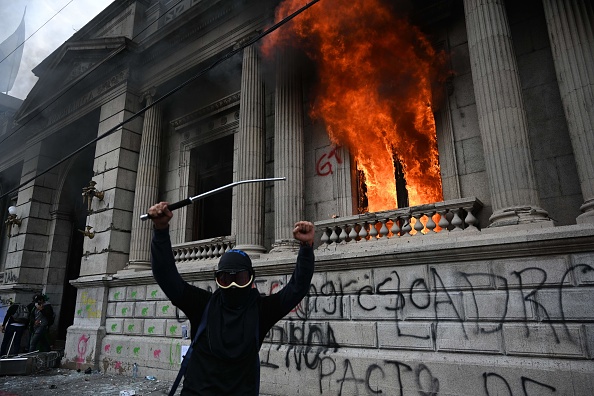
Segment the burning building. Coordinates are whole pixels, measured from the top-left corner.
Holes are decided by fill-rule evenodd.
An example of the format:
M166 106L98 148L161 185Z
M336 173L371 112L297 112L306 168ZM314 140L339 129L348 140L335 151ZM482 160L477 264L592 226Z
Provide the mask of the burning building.
M0 186L6 223L2 233L0 298L27 302L35 291L47 294L59 315L53 334L56 346L64 342L64 367L95 367L108 372L131 373L135 362L142 372L162 378L174 378L184 345L181 327L188 324L155 283L150 270L150 225L139 219L151 204L161 200L175 202L239 180L286 177L286 182L241 185L177 210L170 228L177 265L184 278L204 288L215 288L212 272L221 254L234 246L253 256L260 293L274 293L287 282L295 252L291 229L297 219L313 220L317 227L316 271L308 297L270 332L260 352L263 394L589 394L593 375L594 319L590 303L594 294L594 105L593 9L590 3L567 0L488 1L324 0L308 4L291 1L213 0L128 0L114 2L33 70L40 80L12 118L12 128L0 136Z

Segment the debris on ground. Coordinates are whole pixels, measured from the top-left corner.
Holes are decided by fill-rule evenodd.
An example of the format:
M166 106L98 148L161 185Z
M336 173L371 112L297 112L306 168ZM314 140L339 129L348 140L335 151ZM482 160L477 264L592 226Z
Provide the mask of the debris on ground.
M0 396L7 396L74 395L81 396L118 395L126 391L128 395L143 396L158 396L167 395L174 381L163 381L155 379L148 379L144 377L134 378L130 376L114 374L107 374L88 368L80 370L72 370L57 368L53 368L45 371L28 375L12 375L0 376ZM181 385L175 393L179 395Z

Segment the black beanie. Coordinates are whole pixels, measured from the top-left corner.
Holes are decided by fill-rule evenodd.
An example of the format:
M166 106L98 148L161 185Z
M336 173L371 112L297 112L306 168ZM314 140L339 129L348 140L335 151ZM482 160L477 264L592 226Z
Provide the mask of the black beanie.
M218 271L229 271L234 272L242 270L248 270L251 272L253 272L251 259L248 254L240 250L232 249L224 254L221 258L218 264Z

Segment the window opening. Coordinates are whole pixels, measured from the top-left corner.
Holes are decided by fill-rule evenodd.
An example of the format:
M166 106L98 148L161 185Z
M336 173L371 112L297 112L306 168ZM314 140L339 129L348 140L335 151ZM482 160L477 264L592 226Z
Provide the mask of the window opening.
M203 193L233 182L233 161L234 135L229 135L197 147L192 150L192 163L196 164L195 177L196 195ZM194 209L193 234L193 240L199 240L223 236L229 236L231 232L232 206L232 189L205 198L196 202Z

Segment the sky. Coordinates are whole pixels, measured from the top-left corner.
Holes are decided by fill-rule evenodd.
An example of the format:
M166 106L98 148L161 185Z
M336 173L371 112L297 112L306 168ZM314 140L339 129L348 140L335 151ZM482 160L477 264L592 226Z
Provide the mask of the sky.
M26 41L24 45L22 61L15 83L9 94L20 99L24 99L37 81L37 77L33 74L32 69L40 63L49 55L77 31L115 0L0 0L0 43L14 32L19 25L26 7L25 24L25 35ZM61 12L48 22L63 6L67 6ZM40 26L40 30L33 34Z

